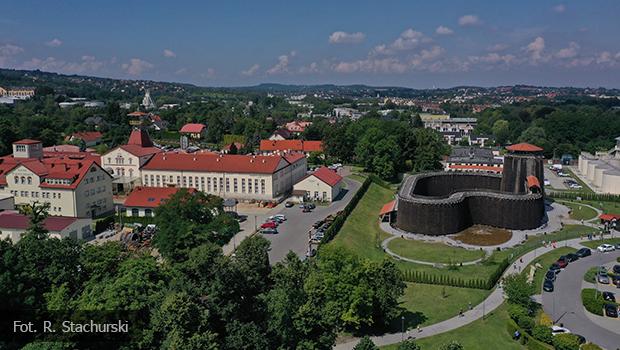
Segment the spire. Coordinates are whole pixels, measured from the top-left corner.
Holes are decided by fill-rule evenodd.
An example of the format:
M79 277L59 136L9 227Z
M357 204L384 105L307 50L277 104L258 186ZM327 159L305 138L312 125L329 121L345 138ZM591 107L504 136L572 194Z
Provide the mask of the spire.
M153 100L150 95L150 91L147 89L145 92L144 98L143 98L142 102L142 106L147 110L151 110L156 108L156 106Z

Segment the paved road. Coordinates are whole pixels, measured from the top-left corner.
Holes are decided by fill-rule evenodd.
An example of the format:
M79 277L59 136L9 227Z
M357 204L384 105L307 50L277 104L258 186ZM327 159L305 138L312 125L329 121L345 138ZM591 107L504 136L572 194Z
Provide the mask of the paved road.
M582 304L580 295L583 282L583 276L588 269L595 266L602 265L615 261L620 255L620 251L605 253L599 253L594 250L592 255L572 263L559 274L555 286L555 291L552 293L543 292L542 299L544 309L552 318L560 323L573 332L583 336L589 341L591 341L607 349L613 350L620 346L620 320L616 319L617 324L615 333L605 328L598 325L587 316Z
M563 181L568 178L558 176L557 174L549 169L545 165L544 170L544 176L546 180L549 180L550 184L554 189L563 190L567 190L568 188L563 182Z
M328 206L318 206L310 213L304 213L297 205L291 208L283 208L272 213L271 215L278 213L285 214L288 220L278 227L278 234L274 235L263 235L271 242L270 261L273 264L280 261L291 251L302 257L306 254L308 247L308 233L313 223L343 209L350 201L361 185L359 182L348 178L344 178L346 186L346 193L338 200L333 202Z

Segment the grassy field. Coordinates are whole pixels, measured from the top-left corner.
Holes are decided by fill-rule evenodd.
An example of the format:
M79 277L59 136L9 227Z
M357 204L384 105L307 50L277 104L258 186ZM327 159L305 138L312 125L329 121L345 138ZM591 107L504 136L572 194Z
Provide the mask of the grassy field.
M589 220L595 218L597 215L596 211L589 207L582 205L578 202L558 201L562 204L565 205L571 209L570 218L576 220Z
M488 296L490 292L485 290L434 285L414 283L407 283L407 288L404 295L401 300L401 306L407 310L406 317L406 324L409 329L414 328L419 324L423 326L436 323L448 319L457 315L461 309L465 311L469 308L469 303L474 306L478 304Z
M536 270L533 281L535 289L534 289L536 294L540 293L542 289L542 283L545 275L550 265L556 261L560 256L575 252L576 249L569 247L561 247L557 249L542 255L538 257L524 269L522 273L529 275L530 267L535 265L538 263L543 267Z
M605 213L618 214L620 214L620 202L600 201L583 200L582 202L586 204L588 204L601 210Z
M401 256L412 259L436 263L449 263L456 264L463 262L471 261L485 257L484 251L478 250L470 250L457 247L453 247L440 243L427 243L408 239L398 238L391 241L388 246L392 251Z
M465 349L491 349L514 350L526 349L526 347L513 340L507 329L507 325L509 318L507 310L505 303L487 316L484 320L480 319L460 328L447 332L426 338L421 339L416 342L422 349L427 349L432 350L439 349L442 345L450 342L454 340L458 341ZM380 348L387 350L396 350L398 347L398 343ZM411 330L410 334L415 336L415 330Z
M620 238L605 238L607 239L599 240L601 239L596 239L591 241L583 242L581 244L588 247L592 249L596 249L599 245L604 244L610 244L615 245L620 243Z

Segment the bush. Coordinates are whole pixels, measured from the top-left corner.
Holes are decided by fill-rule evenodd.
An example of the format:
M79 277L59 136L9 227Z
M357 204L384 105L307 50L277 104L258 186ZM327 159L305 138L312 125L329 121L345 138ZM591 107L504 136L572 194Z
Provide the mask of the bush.
M444 344L438 349L443 350L463 350L464 348L461 344L456 341L452 341L449 343Z
M364 336L360 341L353 349L354 350L377 350L379 349L368 336Z
M536 339L545 343L551 344L553 340L553 336L551 332L551 328L547 326L541 325L537 325L532 328L532 336Z
M541 312L539 322L539 324L545 326L550 327L553 325L553 321L549 315L543 312Z
M520 305L513 304L509 304L508 312L511 318L515 321L518 326L527 332L530 333L535 323L533 318L529 315L528 310L524 307Z
M572 334L559 334L553 337L553 345L556 350L579 350L580 346L579 339L578 337Z
M603 316L603 309L605 301L602 297L602 295L595 290L596 289L589 288L581 290L581 297L584 308L588 311L599 316Z
M582 345L581 350L604 350L601 347L595 344L591 343L587 343L587 344Z
M399 344L397 348L397 350L420 350L420 349L419 345L416 344L414 340L405 340L405 341Z

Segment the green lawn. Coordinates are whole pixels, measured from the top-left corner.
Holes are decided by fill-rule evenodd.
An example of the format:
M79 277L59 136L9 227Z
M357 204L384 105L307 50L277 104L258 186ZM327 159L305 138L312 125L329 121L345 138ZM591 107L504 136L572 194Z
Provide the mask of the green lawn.
M398 238L391 241L388 246L392 251L401 256L412 259L426 261L436 263L447 263L457 264L460 262L472 261L484 257L485 255L484 251L478 250L470 250L462 248L449 246L441 243L429 243L406 239Z
M582 242L581 244L588 247L592 249L596 249L599 245L604 244L610 244L615 245L620 243L620 238L607 238L602 240L598 239L595 239L591 241Z
M436 323L458 315L459 311L468 309L470 302L473 307L480 303L489 295L490 291L475 289L414 283L407 283L407 288L404 295L401 299L401 306L407 310L406 315L406 324L409 329L414 328L420 323L422 326Z
M583 277L584 281L592 283L596 283L596 278L598 270L598 266L594 267L593 267L587 270Z
M421 339L415 342L423 349L436 350L441 346L454 340L458 341L465 349L488 349L517 350L526 349L526 347L515 341L511 337L508 331L507 325L509 321L506 304L503 304L484 319L480 319L460 328L447 332L426 338ZM380 348L388 350L396 350L399 344L394 344ZM411 330L410 335L415 336L415 330Z
M596 211L589 207L582 205L578 202L572 202L558 201L562 204L567 206L571 209L570 218L576 220L589 220L595 218L597 215Z
M618 214L620 214L620 202L602 201L583 200L582 202L586 204L588 204L601 210L605 213Z
M542 255L538 257L524 269L522 273L529 275L530 267L535 265L538 263L543 267L536 270L534 277L535 294L541 293L542 287L542 283L545 275L548 270L549 266L556 261L560 256L576 252L576 249L569 247L561 247L557 249Z

